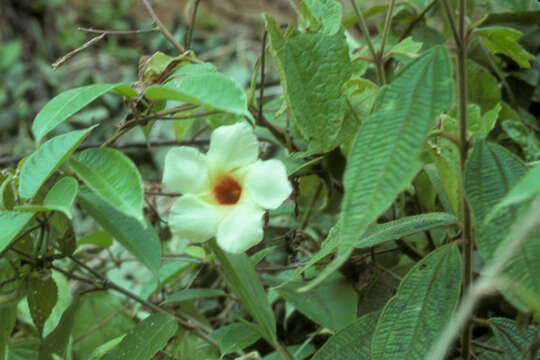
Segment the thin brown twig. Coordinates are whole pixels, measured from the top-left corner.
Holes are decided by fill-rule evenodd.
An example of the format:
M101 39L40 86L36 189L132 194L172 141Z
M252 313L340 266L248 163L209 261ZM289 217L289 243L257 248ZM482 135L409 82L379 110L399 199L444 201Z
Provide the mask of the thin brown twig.
M184 47L179 43L177 42L173 36L162 23L156 14L152 7L148 1L149 0L141 0L141 1L146 8L148 12L151 16L154 22L159 29L162 33L180 53L184 53L185 51Z
M92 46L98 42L106 36L108 34L105 32L91 39L82 45L56 60L52 65L51 63L51 67L55 70L65 64L66 62L79 53Z
M194 6L194 8L192 14L191 20L186 38L185 42L185 46L186 50L189 50L190 48L192 37L194 27L198 8L200 1L201 0L196 0Z
M104 34L117 35L130 35L160 31L159 28L156 27L148 29L126 30L115 30L97 29L81 27L78 27L77 30L90 33Z

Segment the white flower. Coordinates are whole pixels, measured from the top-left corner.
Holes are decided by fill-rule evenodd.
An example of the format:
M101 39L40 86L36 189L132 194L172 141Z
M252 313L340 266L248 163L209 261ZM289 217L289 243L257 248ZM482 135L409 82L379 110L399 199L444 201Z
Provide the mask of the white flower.
M226 251L234 253L240 253L260 242L263 236L263 215L266 209L276 209L290 196L292 189L287 177L285 166L278 160L258 161L258 141L250 127L245 122L232 125L219 127L211 135L209 150L206 156L193 147L179 147L171 149L166 155L164 169L163 182L168 188L183 194L172 206L169 217L170 230L180 238L193 242L204 242L215 236L220 247Z

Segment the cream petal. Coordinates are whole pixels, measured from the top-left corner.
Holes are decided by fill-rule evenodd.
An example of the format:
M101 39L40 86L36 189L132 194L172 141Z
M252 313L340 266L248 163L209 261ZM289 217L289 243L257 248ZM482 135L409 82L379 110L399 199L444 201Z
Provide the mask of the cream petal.
M190 193L197 193L209 187L207 161L206 156L200 152L196 148L188 147L177 147L170 149L165 158L163 180L163 184L172 190L185 194Z
M263 218L264 211L257 207L252 207L237 205L234 209L219 225L216 239L219 246L225 251L233 253L241 253L260 242L263 237Z
M216 172L227 172L236 168L250 164L257 160L258 156L258 141L251 127L245 123L238 123L231 125L219 127L212 133L210 143L209 150L207 154L210 170Z
M280 206L290 195L292 191L292 187L288 179L285 166L280 160L273 159L266 161L258 161L248 167L246 176L244 182L244 188L251 200L261 207L268 209L274 209Z
M192 194L188 194L181 197L175 202L171 208L168 221L171 231L175 235L190 242L201 242L206 241L216 235L218 229L218 225L227 214L222 208L202 200L198 197Z

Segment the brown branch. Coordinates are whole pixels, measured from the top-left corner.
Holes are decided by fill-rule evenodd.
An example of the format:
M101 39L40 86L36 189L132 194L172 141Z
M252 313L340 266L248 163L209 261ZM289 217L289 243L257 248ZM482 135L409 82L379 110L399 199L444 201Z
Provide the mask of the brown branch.
M196 0L195 2L191 20L185 42L185 46L186 50L189 50L191 45L192 35L195 23L196 17L197 12L200 1L201 0Z
M162 33L173 45L180 53L184 53L185 51L184 47L175 40L173 36L162 23L147 0L141 0L141 1L146 8L148 12L151 16L154 22L159 29Z
M70 52L56 60L52 65L51 63L51 67L55 70L64 64L73 57L79 53L92 46L98 42L105 37L108 33L104 32L88 41L79 47Z
M90 28L78 27L77 30L89 33L105 34L116 35L130 35L160 31L160 29L156 27L148 29L128 30L114 30L96 29Z

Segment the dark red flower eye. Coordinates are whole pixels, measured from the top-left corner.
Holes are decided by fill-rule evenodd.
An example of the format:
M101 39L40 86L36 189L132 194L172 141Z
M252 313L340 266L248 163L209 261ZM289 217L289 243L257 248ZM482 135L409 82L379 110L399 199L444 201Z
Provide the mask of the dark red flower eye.
M241 195L242 191L242 186L238 181L231 177L225 176L218 181L214 187L213 192L214 195L219 204L224 205L233 205L237 203Z

